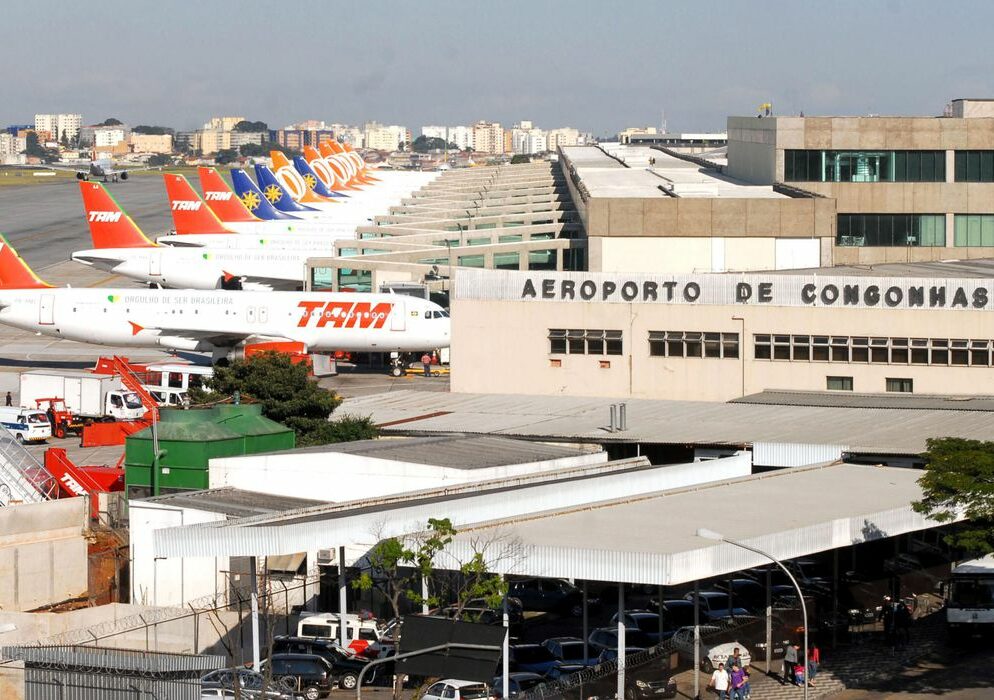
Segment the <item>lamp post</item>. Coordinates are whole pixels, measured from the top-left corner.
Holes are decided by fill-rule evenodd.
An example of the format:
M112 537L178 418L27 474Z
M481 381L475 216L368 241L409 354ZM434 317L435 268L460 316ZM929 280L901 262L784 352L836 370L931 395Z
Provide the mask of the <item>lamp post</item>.
M696 532L697 537L726 543L752 552L768 559L781 568L794 586L800 601L802 612L803 636L803 661L804 675L803 696L804 700L808 700L808 685L809 681L808 674L808 620L804 596L799 585L793 575L777 558L762 550L735 540L730 539L719 533L705 528L699 528ZM773 650L768 646L766 651L768 659Z

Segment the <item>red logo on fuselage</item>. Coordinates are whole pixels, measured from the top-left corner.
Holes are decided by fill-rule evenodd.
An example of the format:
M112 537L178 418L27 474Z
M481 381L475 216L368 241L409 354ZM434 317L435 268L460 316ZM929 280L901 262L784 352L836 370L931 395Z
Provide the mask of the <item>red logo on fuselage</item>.
M334 328L382 328L394 305L386 302L374 304L367 302L335 301L328 302L320 301L302 301L297 304L303 311L298 323L298 327L306 327L312 325L319 328L330 326ZM315 319L313 325L311 319Z

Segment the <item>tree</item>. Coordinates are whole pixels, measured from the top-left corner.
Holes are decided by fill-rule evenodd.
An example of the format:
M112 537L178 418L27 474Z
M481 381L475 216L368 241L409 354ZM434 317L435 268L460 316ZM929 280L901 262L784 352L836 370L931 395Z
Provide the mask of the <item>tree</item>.
M243 120L233 125L232 130L238 132L268 132L268 127L267 123L260 121L253 121Z
M924 454L926 465L924 473L918 482L923 491L923 498L913 504L915 511L945 523L953 522L960 514L969 521L960 529L946 537L947 543L970 552L985 554L994 551L994 442L945 437L926 440L927 450Z
M152 154L147 161L148 166L153 167L158 167L167 166L172 164L172 159L169 155L161 154Z
M222 165L232 163L238 158L238 152L234 149L220 149L215 155L215 164Z
M107 119L98 126L118 126L124 123L119 120L113 117Z
M530 156L526 154L516 154L512 156L510 164L517 164L530 163Z
M46 162L53 162L58 159L58 153L43 146L40 141L36 132L32 131L28 131L25 138L26 148L22 153L28 156L39 158Z
M329 417L342 401L337 395L321 388L309 377L307 365L293 362L286 353L268 352L254 355L247 359L233 361L227 366L216 366L212 377L207 383L208 391L191 391L191 402L199 404L226 400L237 391L243 400L262 403L264 416L295 430L298 447L375 438L378 432L368 417L345 416L330 422Z
M70 146L68 136L66 132L63 132L60 141L60 146L64 149L68 150Z
M427 137L423 135L415 139L411 146L412 150L416 152L423 153L435 150L445 150L447 145L444 139L436 137Z
M139 125L132 128L132 133L151 135L159 135L174 134L174 130L172 128L160 126Z
M264 157L267 153L261 144L250 143L240 146L239 151L240 155L247 157Z

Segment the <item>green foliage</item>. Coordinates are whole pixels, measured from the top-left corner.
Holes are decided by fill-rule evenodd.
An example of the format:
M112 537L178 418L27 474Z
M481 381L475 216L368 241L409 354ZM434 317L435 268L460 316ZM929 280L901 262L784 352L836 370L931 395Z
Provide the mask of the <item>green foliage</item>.
M149 157L147 163L149 167L159 167L169 165L172 163L172 159L169 155L161 154L154 154Z
M946 538L947 543L970 552L984 554L994 551L994 442L947 437L927 440L926 465L924 473L918 482L924 493L922 500L913 504L915 511L943 522L952 522L961 512L969 522Z
M423 153L435 150L445 150L448 146L444 139L436 137L427 137L423 135L415 139L411 145L411 149L415 152Z
M137 125L132 130L133 133L148 135L161 135L172 134L175 132L172 128L160 126L142 125Z
M65 149L69 149L70 145L69 140L67 133L63 132L60 141L60 146Z
M198 404L227 400L237 391L243 399L262 403L265 416L294 430L298 447L373 438L377 437L377 430L369 419L349 416L330 422L328 418L342 401L337 395L321 388L309 377L307 365L292 362L288 355L274 351L254 355L245 360L234 360L227 366L215 366L213 377L207 383L208 391L190 390L191 403Z
M109 118L97 126L118 126L124 123L115 118Z
M511 159L510 164L522 164L531 162L530 156L526 154L514 154Z
M58 153L43 146L40 141L36 132L32 131L28 131L25 136L26 142L26 148L22 153L28 156L36 157L48 162L53 162L58 159Z
M219 165L229 164L235 161L238 156L238 152L234 149L220 149L215 155L215 163Z
M242 132L268 132L269 129L267 123L260 121L256 121L242 120L234 125L232 128L233 131Z

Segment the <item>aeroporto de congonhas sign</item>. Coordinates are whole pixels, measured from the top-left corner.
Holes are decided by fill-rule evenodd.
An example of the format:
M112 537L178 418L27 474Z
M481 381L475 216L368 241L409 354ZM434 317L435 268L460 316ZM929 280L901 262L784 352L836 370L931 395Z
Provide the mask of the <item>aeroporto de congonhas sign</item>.
M492 300L553 302L800 306L840 308L949 309L980 310L994 309L994 279L815 276L811 275L715 274L688 275L603 273L521 272L459 269L454 293L457 300Z

